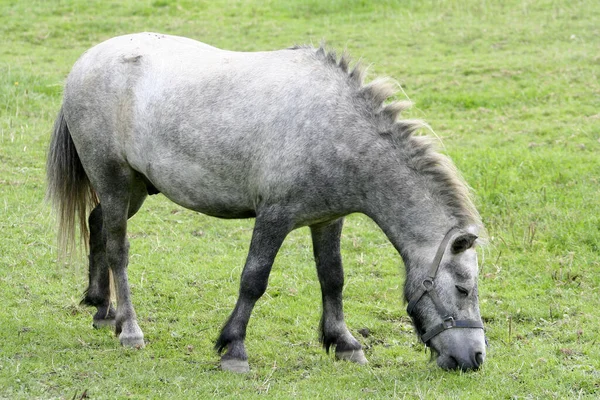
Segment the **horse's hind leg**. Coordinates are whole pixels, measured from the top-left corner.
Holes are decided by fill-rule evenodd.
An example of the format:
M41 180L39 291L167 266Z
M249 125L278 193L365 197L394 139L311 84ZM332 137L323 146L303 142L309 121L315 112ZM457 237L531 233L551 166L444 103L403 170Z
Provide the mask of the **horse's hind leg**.
M106 258L106 238L102 228L102 208L99 203L91 213L88 220L90 232L89 243L90 252L89 259L89 285L82 303L96 307L97 311L93 318L93 326L97 328L107 327L115 327L115 311L111 304L110 281L109 267Z
M132 304L127 275L129 244L126 234L127 228L127 219L137 212L147 194L145 186L142 181L133 176L133 172L128 171L122 175L113 174L110 182L104 182L105 186L98 188L98 194L100 199L102 219L102 235L104 239L104 251L106 264L112 272L116 290L117 304L115 319L115 331L124 346L137 347L144 347L144 335L138 324L136 314ZM102 260L102 255L97 257Z
M321 340L327 352L331 346L335 347L336 358L343 359L363 364L367 363L360 344L348 330L344 320L342 297L344 278L340 250L340 241L343 219L339 219L328 225L311 226L313 248L322 295L323 311L320 327L321 333Z
M88 305L96 307L97 311L93 318L93 326L96 328L109 327L115 328L115 324L116 312L111 302L111 295L109 266L106 256L106 233L103 227L103 217L101 204L98 204L90 214L88 221L90 231L89 246L90 250L89 261L89 285L82 303ZM128 218L131 218L140 208L146 196L142 188L139 184L135 196L130 196Z

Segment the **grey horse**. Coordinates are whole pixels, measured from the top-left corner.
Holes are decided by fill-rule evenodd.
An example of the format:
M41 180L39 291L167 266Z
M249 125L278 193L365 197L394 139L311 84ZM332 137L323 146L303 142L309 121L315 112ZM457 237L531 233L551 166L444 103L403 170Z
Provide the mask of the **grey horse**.
M74 248L76 225L89 245L89 285L83 302L96 308L94 326L113 325L123 346L144 347L144 337L136 318L127 277L128 256L127 221L139 210L147 195L160 193L183 207L219 218L256 218L250 248L241 278L238 300L216 343L223 369L240 372L249 370L244 341L253 306L265 291L274 259L287 234L298 227L310 226L323 306L320 333L324 349L334 348L336 357L363 364L367 362L360 344L345 325L342 303L343 272L339 246L344 215L361 212L375 221L401 255L406 269L405 295L418 335L433 351L439 366L446 369L478 369L487 352L478 303L476 240L483 228L467 187L448 158L440 154L426 137L414 134L424 123L397 118L408 105L405 101L383 103L395 93L395 86L383 78L364 85L364 71L358 64L349 69L349 59L319 47L299 46L277 51L251 53L226 51L186 38L150 33L142 33L112 38L88 50L75 64L67 79L62 107L55 124L47 161L48 196L53 202L59 218L59 242L63 248ZM111 272L115 283L117 307L111 306Z

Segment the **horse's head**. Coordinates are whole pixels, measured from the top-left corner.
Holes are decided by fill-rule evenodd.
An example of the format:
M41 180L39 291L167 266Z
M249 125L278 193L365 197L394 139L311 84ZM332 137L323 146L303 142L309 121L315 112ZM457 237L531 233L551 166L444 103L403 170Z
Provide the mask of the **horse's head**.
M475 370L479 368L485 359L486 351L486 341L479 311L477 281L478 271L477 256L474 246L477 236L467 231L452 228L446 235L426 271L411 273L407 280L406 294L409 302L408 309L419 335L425 344L430 347L437 358L437 363L441 368L448 369Z

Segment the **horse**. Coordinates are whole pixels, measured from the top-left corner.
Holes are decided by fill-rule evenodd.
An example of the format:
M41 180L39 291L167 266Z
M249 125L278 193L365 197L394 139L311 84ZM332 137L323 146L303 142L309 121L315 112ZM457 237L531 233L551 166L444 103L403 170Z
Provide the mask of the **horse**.
M339 243L345 215L361 213L375 221L403 259L406 274L404 295L416 332L443 369L476 370L484 363L486 343L478 302L476 244L484 229L468 186L449 158L438 151L432 139L416 132L426 123L399 117L410 105L408 101L389 101L398 89L390 78L378 78L365 85L363 66L324 47L298 46L275 51L241 52L223 50L186 38L153 33L139 33L112 38L89 49L76 62L66 80L62 105L54 126L47 157L47 193L59 220L59 248L74 249L77 230L89 253L89 284L82 302L97 309L92 321L95 327L113 326L122 346L139 347L145 344L131 299L127 275L128 255L127 220L135 215L148 195L160 193L187 209L220 218L256 218L248 253L242 273L237 301L216 342L222 370L245 372L250 369L244 343L252 308L265 291L274 259L285 237L294 229L309 226L322 298L320 339L325 350L335 349L335 358L363 364L368 363L361 346L345 324L342 300L344 277ZM111 302L111 286L116 292L116 309Z

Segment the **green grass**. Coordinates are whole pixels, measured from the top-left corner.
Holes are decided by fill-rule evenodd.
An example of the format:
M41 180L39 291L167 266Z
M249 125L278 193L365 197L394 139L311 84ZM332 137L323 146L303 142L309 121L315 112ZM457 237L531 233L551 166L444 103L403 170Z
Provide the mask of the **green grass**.
M14 1L0 0L0 371L0 398L81 398L85 390L89 398L474 398L597 398L600 394L600 273L600 52L600 4L596 1L363 1L320 0L300 1ZM94 44L116 35L138 31L157 31L191 37L219 47L243 51L276 49L326 39L329 45L372 64L368 76L389 75L398 80L415 105L409 116L428 120L476 194L478 207L489 232L490 244L481 251L480 297L490 348L485 366L475 373L444 372L437 368L413 333L401 299L403 274L399 257L376 226L364 216L348 217L342 244L346 268L345 309L351 331L367 327L372 335L361 339L371 364L365 367L335 361L321 350L317 337L320 297L308 232L303 228L289 236L277 258L267 294L257 305L248 330L247 345L252 371L242 376L221 372L211 346L235 302L239 277L249 241L253 221L222 221L185 211L160 196L152 197L130 224L131 250L130 278L134 302L149 345L142 351L124 349L110 332L91 329L92 310L78 305L86 280L86 265L81 259L72 266L57 262L54 219L43 199L45 153L53 121L60 105L63 80L78 56Z

